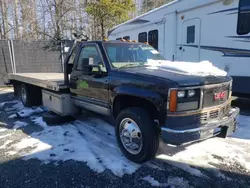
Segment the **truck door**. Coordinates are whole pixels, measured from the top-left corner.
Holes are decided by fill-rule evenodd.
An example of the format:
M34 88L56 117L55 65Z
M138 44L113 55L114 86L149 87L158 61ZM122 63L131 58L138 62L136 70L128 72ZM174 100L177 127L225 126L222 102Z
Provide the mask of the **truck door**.
M78 101L83 107L93 111L98 110L101 114L103 110L107 112L106 106L108 109L108 76L97 77L93 75L90 75L83 71L82 63L88 59L90 65L100 65L102 71L105 72L106 70L98 45L89 43L87 44L83 44L75 60L74 65L74 69L70 76L71 92L76 95L75 97ZM100 109L101 106L103 109Z
M181 59L182 61L186 61L195 62L200 61L200 32L201 20L198 18L194 18L196 19L192 19L184 21L182 25L182 46L178 48L181 50Z

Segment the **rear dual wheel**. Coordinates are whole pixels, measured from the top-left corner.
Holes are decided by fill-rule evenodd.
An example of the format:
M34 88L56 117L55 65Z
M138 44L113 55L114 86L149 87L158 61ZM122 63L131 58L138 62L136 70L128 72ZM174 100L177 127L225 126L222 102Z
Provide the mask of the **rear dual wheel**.
M20 94L21 100L24 106L28 107L32 106L36 106L41 105L42 101L42 96L41 89L38 87L33 86L31 85L25 84L21 84L20 89Z

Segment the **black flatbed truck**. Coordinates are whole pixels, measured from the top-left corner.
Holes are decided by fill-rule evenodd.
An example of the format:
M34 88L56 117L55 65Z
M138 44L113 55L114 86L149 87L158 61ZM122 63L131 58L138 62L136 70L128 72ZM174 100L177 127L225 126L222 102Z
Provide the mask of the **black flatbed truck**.
M64 73L35 73L9 74L8 83L13 84L15 93L20 95L23 103L26 106L41 105L42 104L61 116L73 115L77 113L77 109L81 108L114 118L116 122L115 127L116 136L119 147L126 157L132 161L139 163L152 159L156 154L158 150L160 137L167 143L176 145L180 145L216 136L225 137L235 131L236 127L236 119L239 113L239 109L231 107L232 79L228 76L206 76L204 77L173 72L163 67L150 67L147 63L147 59L152 59L156 61L163 59L152 47L146 44L124 41L88 41L86 42L75 42L73 46L70 50L65 60ZM73 64L68 63L72 60Z

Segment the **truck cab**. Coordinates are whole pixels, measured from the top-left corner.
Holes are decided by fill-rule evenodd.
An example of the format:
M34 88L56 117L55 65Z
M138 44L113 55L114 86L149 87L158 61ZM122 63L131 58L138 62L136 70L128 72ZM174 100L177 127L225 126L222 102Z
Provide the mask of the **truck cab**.
M113 117L116 121L115 130L118 144L126 157L133 161L138 163L146 161L155 156L158 150L160 136L168 144L180 145L216 136L225 137L235 131L236 127L236 118L239 113L239 108L231 108L232 80L230 76L205 76L189 75L167 69L160 65L156 66L150 66L147 60L160 61L165 60L156 50L149 45L143 43L131 42L123 40L119 41L92 41L79 43L75 49L74 62L69 82L71 95L75 105L82 108L104 115Z

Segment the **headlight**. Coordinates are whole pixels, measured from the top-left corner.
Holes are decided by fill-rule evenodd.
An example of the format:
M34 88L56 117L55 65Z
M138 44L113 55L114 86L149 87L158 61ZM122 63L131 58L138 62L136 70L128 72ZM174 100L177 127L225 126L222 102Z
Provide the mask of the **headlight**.
M193 97L195 94L195 90L188 90L188 97Z
M169 104L168 109L171 112L179 112L192 110L196 110L199 108L201 91L202 90L198 89L183 90L174 89L170 91L170 94L168 104Z
M178 98L192 97L195 96L196 93L195 90L190 90L184 91L185 90L181 91L178 91L177 94Z
M185 96L185 91L178 91L177 94L178 98L184 98Z

